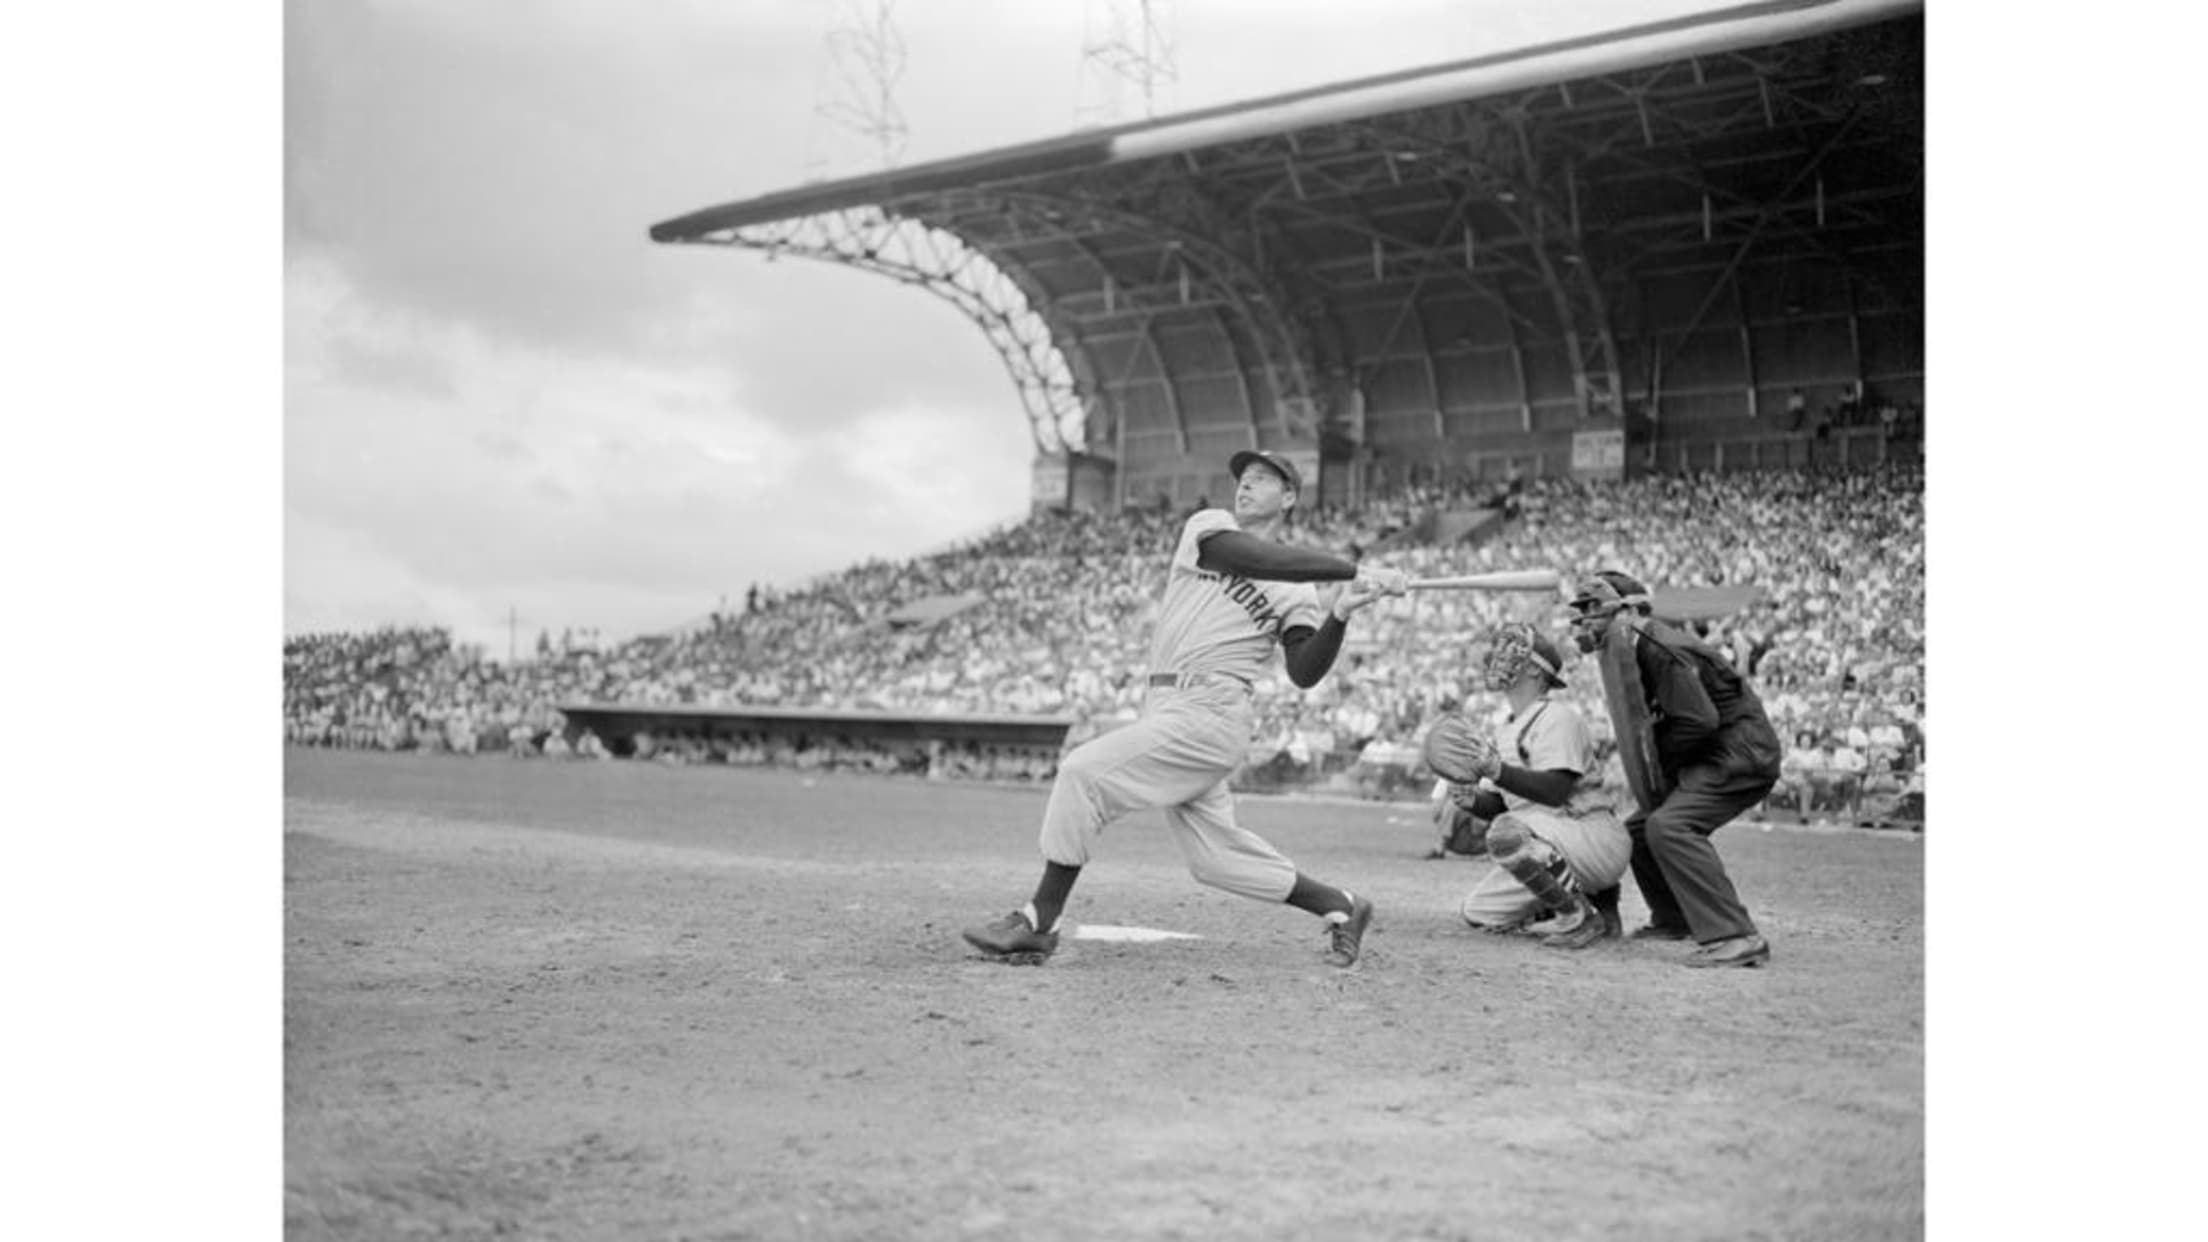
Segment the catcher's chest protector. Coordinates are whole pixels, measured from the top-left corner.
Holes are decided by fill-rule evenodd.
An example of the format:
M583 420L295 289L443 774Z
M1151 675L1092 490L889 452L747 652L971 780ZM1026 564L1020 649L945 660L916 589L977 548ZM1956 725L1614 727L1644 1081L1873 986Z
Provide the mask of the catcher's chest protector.
M1608 628L1598 657L1605 697L1628 786L1642 813L1652 812L1670 792L1655 747L1652 718L1649 712L1636 656L1637 630L1621 617Z

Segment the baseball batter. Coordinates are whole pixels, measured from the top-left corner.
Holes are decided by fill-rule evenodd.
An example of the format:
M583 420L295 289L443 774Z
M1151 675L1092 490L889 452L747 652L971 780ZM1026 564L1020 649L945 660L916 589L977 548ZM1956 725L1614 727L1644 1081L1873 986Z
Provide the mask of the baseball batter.
M1321 917L1328 927L1330 964L1353 966L1374 912L1372 901L1305 875L1266 841L1238 824L1227 779L1246 759L1253 725L1252 688L1279 647L1291 680L1307 689L1332 667L1349 617L1384 594L1404 594L1407 576L1398 570L1360 570L1351 561L1273 541L1303 487L1294 463L1272 452L1235 453L1228 468L1236 481L1233 512L1206 508L1187 519L1174 552L1149 653L1148 690L1139 719L1072 749L1060 763L1039 834L1044 873L1025 908L962 933L968 943L993 958L1037 965L1056 951L1063 909L1106 824L1134 811L1161 807L1194 879L1260 901L1287 903ZM1323 602L1314 582L1347 582L1331 602Z
M1446 715L1429 730L1424 747L1431 767L1453 782L1453 796L1476 817L1488 820L1486 846L1496 864L1463 899L1460 912L1469 924L1497 933L1517 931L1546 916L1544 945L1578 950L1621 933L1614 897L1631 858L1631 842L1616 813L1613 796L1601 790L1595 742L1586 719L1573 704L1550 695L1565 685L1557 646L1526 623L1512 623L1496 633L1482 670L1486 687L1506 694L1511 717L1493 740L1462 714Z

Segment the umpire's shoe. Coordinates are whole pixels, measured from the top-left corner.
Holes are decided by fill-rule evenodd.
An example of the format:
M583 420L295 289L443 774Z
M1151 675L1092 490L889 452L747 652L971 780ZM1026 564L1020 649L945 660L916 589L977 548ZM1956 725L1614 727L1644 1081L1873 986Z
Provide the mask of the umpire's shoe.
M1351 909L1346 918L1329 924L1330 944L1325 959L1332 966L1345 968L1354 965L1360 957L1362 940L1375 913L1375 904L1368 899L1353 896Z
M1023 911L1014 911L991 923L965 929L961 935L967 943L991 957L1011 964L1040 965L1053 954L1059 943L1059 933L1037 931Z
M1701 968L1736 967L1758 967L1768 963L1771 956L1770 945L1760 934L1751 933L1746 935L1713 942L1703 946L1685 960L1687 966Z

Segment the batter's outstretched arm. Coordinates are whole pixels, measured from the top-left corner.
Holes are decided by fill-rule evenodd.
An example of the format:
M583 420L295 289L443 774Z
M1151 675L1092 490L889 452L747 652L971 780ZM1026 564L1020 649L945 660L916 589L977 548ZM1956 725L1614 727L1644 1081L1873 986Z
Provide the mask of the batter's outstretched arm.
M1343 558L1262 539L1240 531L1222 530L1202 538L1197 564L1200 569L1260 581L1312 582L1353 580L1357 575L1357 564Z
M1346 628L1342 619L1330 613L1324 623L1316 629L1306 626L1294 626L1283 631L1281 638L1285 665L1291 680L1300 688L1308 689L1316 685L1330 669L1338 654Z

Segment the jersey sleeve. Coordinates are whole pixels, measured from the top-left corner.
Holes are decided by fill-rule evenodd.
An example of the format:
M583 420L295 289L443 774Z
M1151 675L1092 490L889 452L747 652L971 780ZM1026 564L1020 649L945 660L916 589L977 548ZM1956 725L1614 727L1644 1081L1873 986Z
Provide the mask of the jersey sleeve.
M1543 713L1529 737L1525 739L1528 760L1525 766L1536 771L1567 770L1586 776L1596 771L1597 765L1593 734L1584 716L1573 705L1552 700L1551 708Z
M1238 530L1239 527L1230 511L1210 507L1192 514L1185 523L1172 562L1174 569L1197 572L1202 540L1207 536L1223 531Z
M1327 617L1321 608L1317 590L1308 583L1281 583L1272 585L1275 590L1279 591L1282 617L1278 632L1283 633L1298 626L1317 629Z

